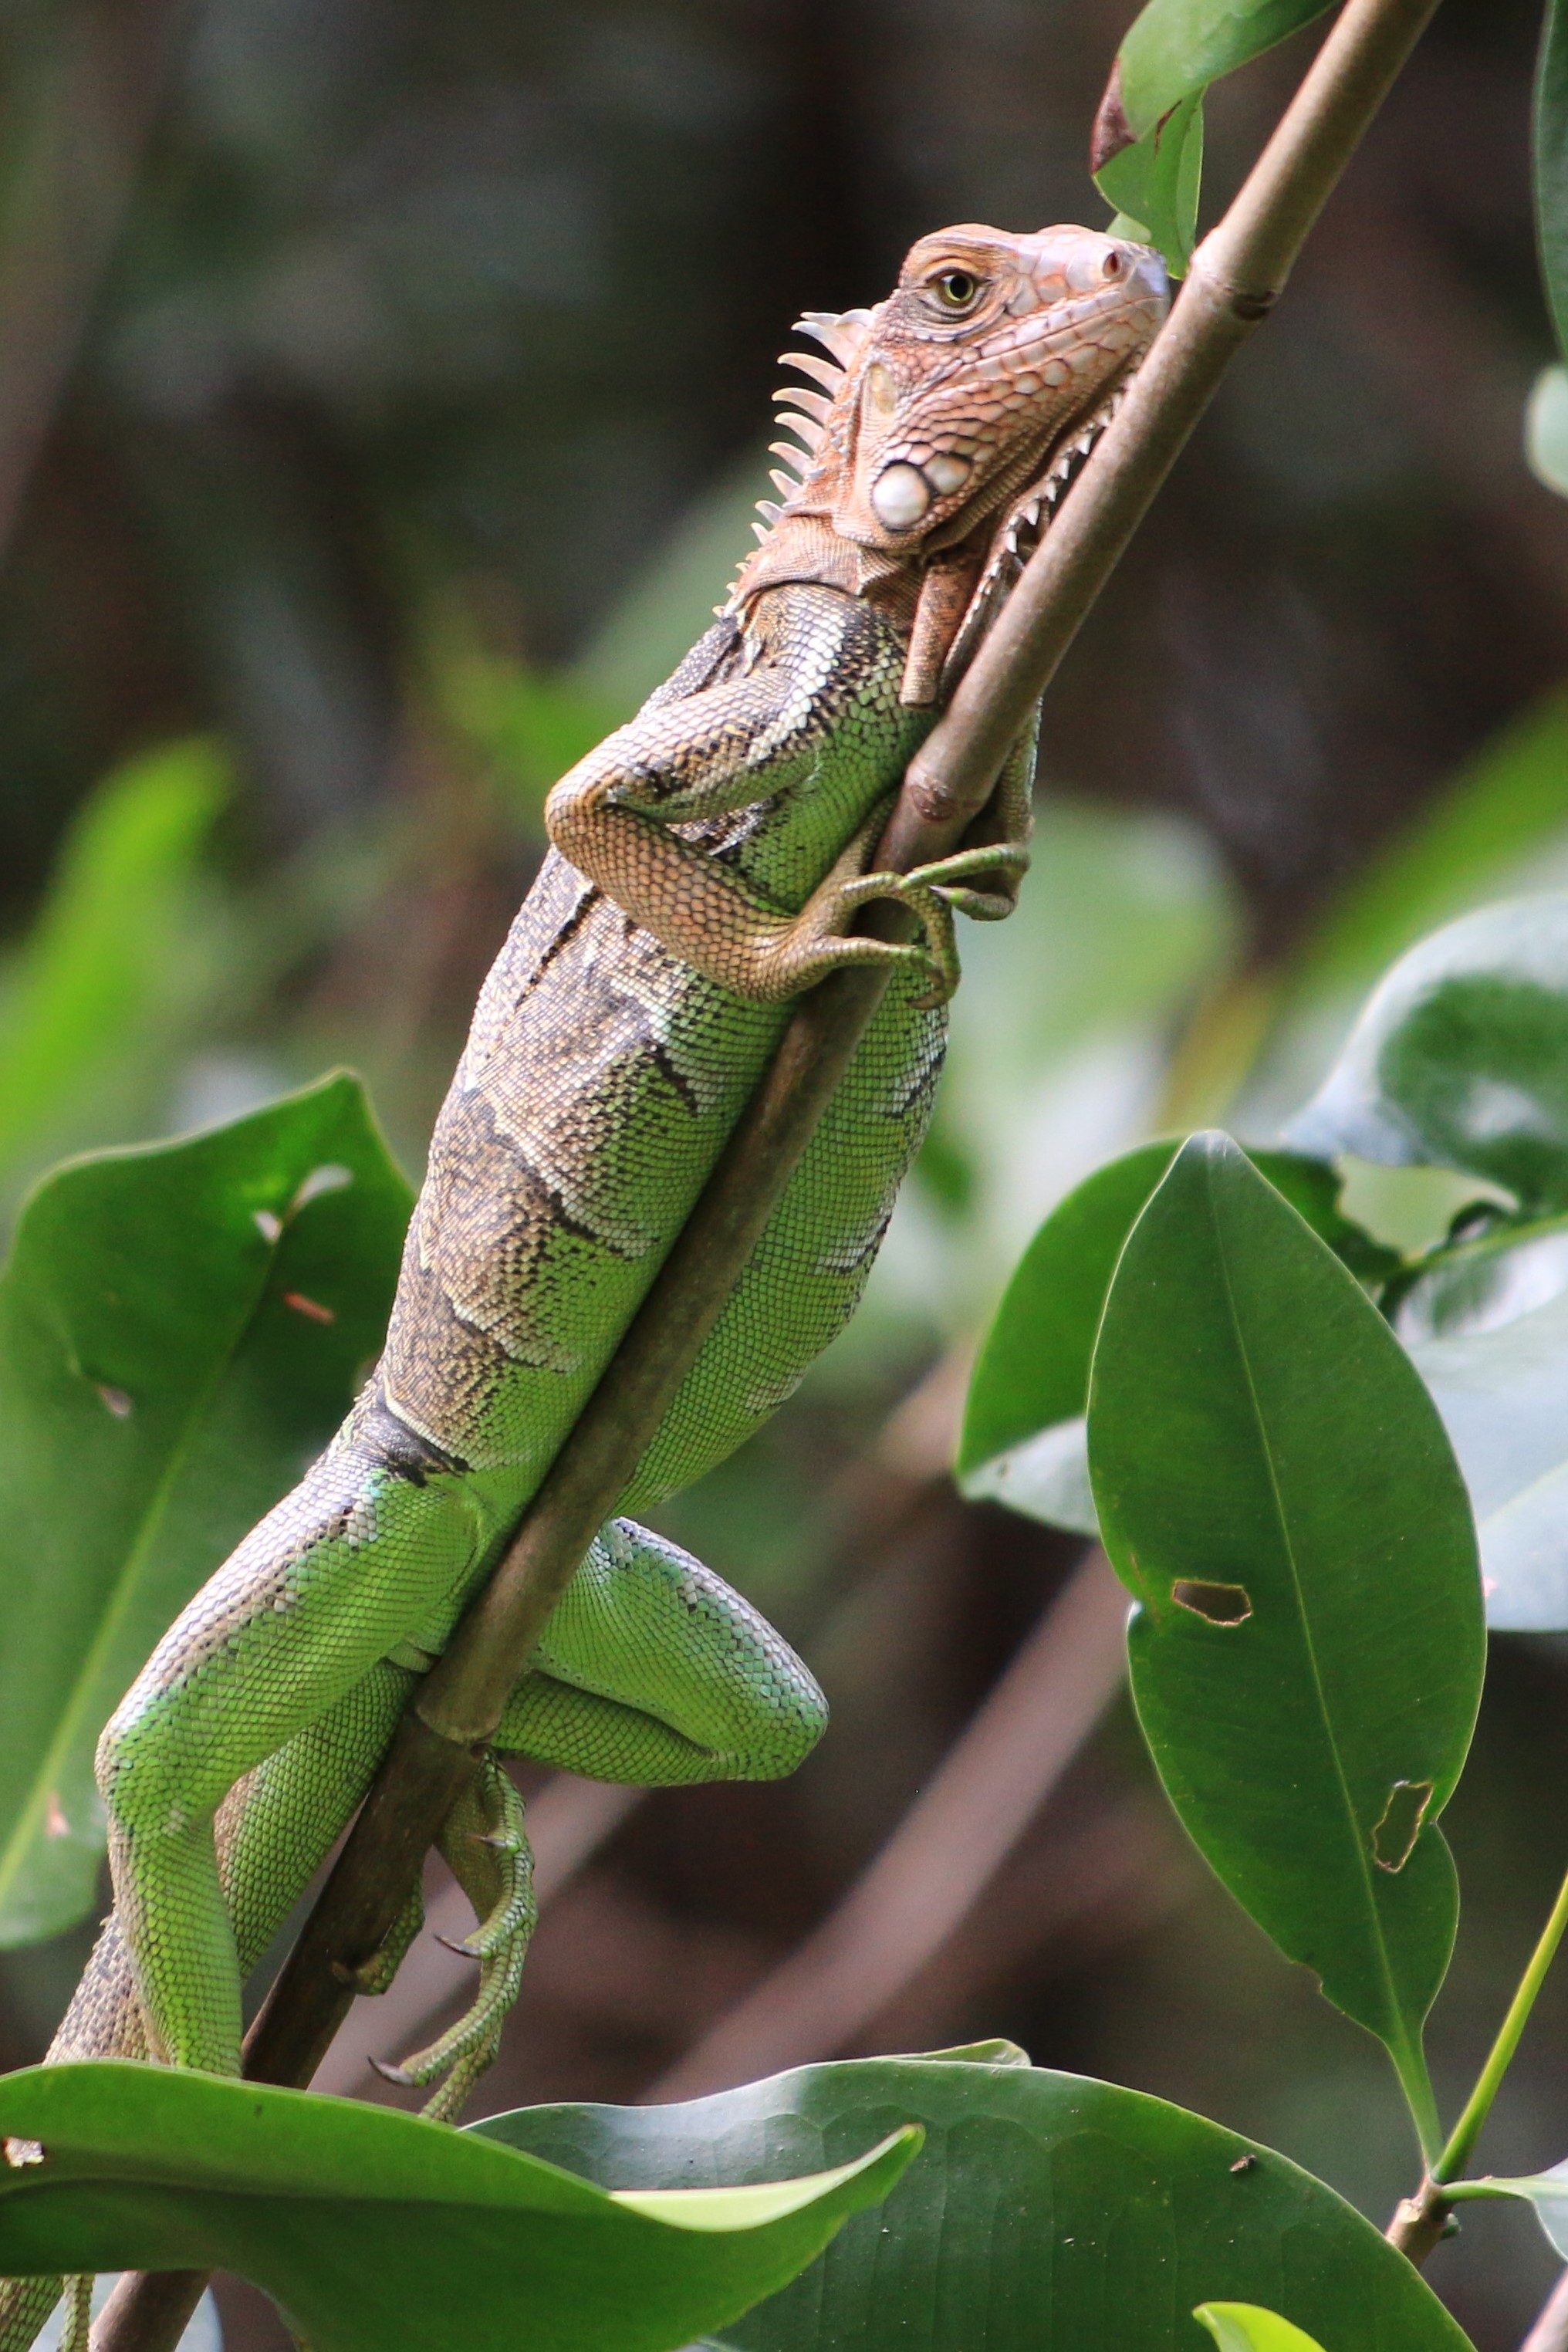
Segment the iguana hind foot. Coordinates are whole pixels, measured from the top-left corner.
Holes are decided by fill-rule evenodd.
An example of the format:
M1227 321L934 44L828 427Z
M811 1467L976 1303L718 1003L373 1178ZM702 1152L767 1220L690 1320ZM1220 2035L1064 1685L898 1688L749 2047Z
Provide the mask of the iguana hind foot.
M438 1846L480 1922L470 1937L448 1948L480 1962L479 1994L463 2015L433 2042L395 2066L373 2062L384 2079L404 2085L440 2084L422 2112L434 2120L455 2121L474 2085L496 2057L504 2024L518 1994L526 1953L538 1916L532 1885L532 1860L524 1828L522 1800L494 1754L488 1752L468 1789L454 1806L437 1839Z

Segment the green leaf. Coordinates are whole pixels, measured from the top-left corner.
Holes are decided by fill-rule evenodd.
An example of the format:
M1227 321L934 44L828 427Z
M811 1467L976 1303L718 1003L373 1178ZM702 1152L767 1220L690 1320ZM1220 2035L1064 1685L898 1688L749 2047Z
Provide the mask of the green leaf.
M994 1499L1026 1515L1092 1536L1099 1529L1088 1475L1084 1424L1093 1349L1107 1291L1126 1237L1172 1162L1179 1145L1172 1140L1143 1145L1097 1170L1061 1202L1041 1226L1013 1276L984 1341L971 1384L956 1469L962 1490L973 1499ZM1338 1177L1327 1165L1294 1153L1258 1150L1249 1155L1310 1225L1359 1276L1382 1280L1401 1263L1340 1212Z
M1194 239L1203 159L1203 94L1212 82L1252 59L1323 12L1330 0L1150 0L1122 41L1095 130L1095 176L1101 192L1120 212L1115 233L1140 236L1159 246L1173 276L1185 275Z
M1150 0L1122 39L1118 59L1121 104L1134 138L1142 139L1172 109L1271 47L1325 12L1331 0Z
M1100 191L1117 210L1121 225L1117 232L1158 247L1173 278L1186 275L1195 238L1204 149L1203 101L1201 91L1183 100L1133 144L1122 148L1101 165L1095 176Z
M130 763L99 787L71 824L37 922L20 954L10 965L0 998L0 1171L21 1161L36 1166L38 1143L52 1136L79 1100L110 1088L121 1094L147 1050L150 1032L162 1033L182 992L192 918L191 891L198 856L226 790L218 754L203 742L177 745Z
M1568 2261L1568 2159L1538 2175L1520 2177L1488 2176L1483 2181L1462 2184L1466 2202L1498 2198L1525 2201L1532 2206L1543 2232L1558 2255Z
M723 2333L732 2352L903 2352L916 2343L926 2352L1197 2352L1204 2339L1188 2314L1204 2298L1279 2301L1338 2352L1375 2342L1381 2352L1462 2352L1465 2339L1410 2265L1331 2190L1279 2156L1174 2105L1109 2084L1014 2064L957 2063L942 2059L869 2058L807 2067L692 2102L667 2106L560 2105L499 2116L471 2128L612 2186L754 2180L837 2161L900 2118L924 2125L925 2144L883 2206L851 2221L813 2271Z
M1089 1458L1104 1542L1137 1602L1129 1636L1134 1700L1158 1769L1183 1822L1226 1885L1285 1953L1317 1971L1327 1997L1388 2046L1426 2140L1436 2131L1420 2051L1421 2024L1446 1971L1458 1913L1452 1861L1436 1824L1459 1775L1479 1698L1485 1648L1474 1536L1465 1488L1436 1412L1408 1359L1354 1280L1226 1136L1189 1140L1127 1242L1104 1312L1090 1384Z
M182 1142L104 1154L61 1168L30 1196L0 1286L0 1596L7 1633L0 1651L0 1941L16 1944L59 1932L92 1907L103 1824L91 1769L97 1734L159 1633L254 1521L298 1477L335 1426L384 1335L411 1196L375 1129L358 1080L340 1075L228 1126Z
M1384 1164L1447 1167L1504 1187L1532 1213L1568 1207L1568 893L1549 893L1484 908L1437 932L1406 953L1384 978L1363 1011L1330 1076L1287 1131L1296 1147L1325 1160L1346 1150Z
M1222 2352L1323 2352L1317 2340L1272 2311L1250 2304L1228 2303L1201 2305L1193 2315L1206 2327Z
M521 2336L535 2352L660 2352L729 2321L791 2278L824 2247L846 2217L879 2202L906 2167L921 2134L897 2124L873 2147L811 2178L618 2197L514 2148L383 2107L169 2070L111 2063L33 2069L0 2081L0 2132L43 2142L47 2166L10 2169L0 2181L0 2271L8 2275L108 2269L225 2268L263 2286L319 2352L426 2352L431 2345L461 2344L467 2352L514 2352Z
M1562 0L1546 0L1535 87L1532 131L1532 165L1538 244L1547 301L1560 352L1568 358L1568 9Z

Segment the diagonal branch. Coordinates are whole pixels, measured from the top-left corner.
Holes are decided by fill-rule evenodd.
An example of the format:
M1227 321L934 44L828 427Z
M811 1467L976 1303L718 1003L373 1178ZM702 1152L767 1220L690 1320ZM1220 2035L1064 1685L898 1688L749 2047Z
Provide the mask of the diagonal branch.
M665 1266L489 1581L411 1706L327 1886L249 2038L246 2068L255 2080L307 2083L353 1997L344 1975L374 1952L395 1923L431 1842L596 1528L609 1514L750 1256L881 994L880 975L839 971L799 1003L775 1059ZM1349 0L1233 206L1195 254L1191 277L1131 392L908 776L879 856L882 866L906 871L949 850L986 800L1002 761L1239 347L1271 307L1312 225L1437 3L1434 0ZM200 2287L187 2273L122 2282L94 2334L95 2352L168 2352Z

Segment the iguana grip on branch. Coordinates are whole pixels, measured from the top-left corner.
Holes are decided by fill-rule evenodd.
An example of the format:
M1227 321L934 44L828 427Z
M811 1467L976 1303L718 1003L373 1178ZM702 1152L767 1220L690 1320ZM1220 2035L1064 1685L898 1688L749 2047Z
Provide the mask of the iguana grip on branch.
M781 495L713 627L639 713L555 785L545 812L553 847L482 991L467 1048L437 1123L382 1360L334 1443L200 1591L159 1645L102 1735L98 1774L109 1813L116 1906L49 2055L140 2055L231 2074L239 2067L240 1985L360 1800L410 1690L494 1561L610 1358L780 1038L787 1000L843 962L880 960L894 979L750 1263L621 1502L642 1510L720 1462L775 1409L852 1311L929 1113L955 967L951 911L1005 916L1026 860L1034 731L1014 750L990 805L956 855L907 878L864 871L906 764L1164 313L1164 273L1148 249L1074 227L1020 236L963 226L921 240L879 308L801 322L829 355L793 361L821 390L789 390ZM824 1702L804 1664L737 1594L672 1545L619 1517L601 1530L515 1692L494 1746L585 1774L647 1786L787 1773L821 1733ZM476 1907L480 1989L468 2015L402 2070L453 2114L493 2053L532 1925L530 1867L517 1797L493 1755L445 1827L440 1847ZM59 2283L17 2282L0 2292L0 2352L28 2344ZM853 935L856 910L879 898L910 908L922 935L910 944ZM365 1989L387 1981L419 1920L412 1912Z

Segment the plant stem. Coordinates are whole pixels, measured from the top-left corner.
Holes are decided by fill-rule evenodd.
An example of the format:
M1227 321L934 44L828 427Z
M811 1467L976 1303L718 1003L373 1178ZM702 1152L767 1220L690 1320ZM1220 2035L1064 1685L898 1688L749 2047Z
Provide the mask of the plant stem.
M1348 0L1229 211L1198 247L1173 310L1090 461L1005 604L925 745L913 759L886 845L900 852L920 827L960 811L966 819L984 805L1002 762L1208 403L1236 352L1273 308L1310 228L1436 7L1437 0Z
M1441 2122L1423 2049L1418 2038L1401 2053L1391 2051L1396 2074L1415 2130L1424 2162L1429 2168L1438 2162L1443 2144Z
M1443 2233L1455 2198L1444 2192L1466 2168L1568 1925L1568 1880L1566 1876L1461 2116L1435 2161L1428 2156L1429 2172L1416 2196L1402 2202L1385 2235L1419 2268ZM1486 2194L1481 2185L1465 2184L1467 2195Z
M500 1565L413 1702L330 1879L247 2044L251 2078L304 2084L353 1998L344 1975L373 1954L396 1920L428 1846L596 1527L608 1516L733 1286L876 1006L880 982L857 971L837 974L801 1000L776 1058L637 1318L530 1508ZM877 858L885 869L909 870L950 848L987 798L1001 764L1239 346L1271 308L1306 236L1435 7L1437 0L1349 0L1231 209L1199 249L1169 322L942 719L911 766ZM94 2352L170 2352L180 2333L179 2302L159 2284L129 2275L93 2331Z
M1568 1926L1568 1879L1565 1875L1550 1915L1471 2094L1434 2168L1437 2183L1448 2182L1466 2170L1477 2141L1517 2047L1548 1971Z

